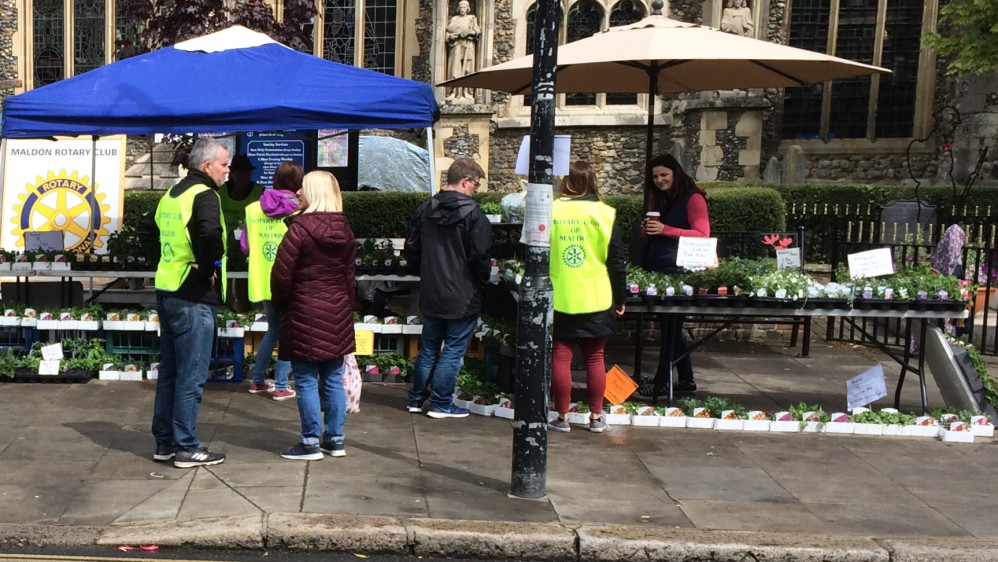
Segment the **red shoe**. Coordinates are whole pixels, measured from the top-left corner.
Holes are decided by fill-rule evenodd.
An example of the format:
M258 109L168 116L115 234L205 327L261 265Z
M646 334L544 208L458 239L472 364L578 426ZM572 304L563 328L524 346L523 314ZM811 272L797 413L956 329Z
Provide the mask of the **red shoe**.
M275 391L274 394L273 399L277 401L281 401L290 399L296 397L296 392L289 388L288 389Z
M254 394L268 392L274 392L276 387L272 383L264 381L266 382L259 384L251 383L249 389L249 393Z

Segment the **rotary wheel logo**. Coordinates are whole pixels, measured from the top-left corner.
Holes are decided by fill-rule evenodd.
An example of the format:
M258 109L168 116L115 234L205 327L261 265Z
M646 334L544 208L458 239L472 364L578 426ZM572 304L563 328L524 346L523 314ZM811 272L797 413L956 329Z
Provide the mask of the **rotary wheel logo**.
M585 263L586 253L583 247L577 244L572 244L565 248L562 253L562 259L565 265L571 268L576 268L580 267Z
M57 175L50 171L45 178L37 176L34 184L26 184L26 192L18 195L20 203L14 206L15 216L11 219L15 227L13 234L17 237L17 244L23 246L25 232L36 231L63 231L65 248L70 251L88 251L95 247L104 247L103 237L109 234L106 225L112 220L105 215L111 207L103 204L104 195L96 192L89 184L89 177L79 178L76 171L67 176L65 169Z
M263 245L262 250L263 257L267 260L273 262L275 259L277 254L278 246L276 243L268 241Z

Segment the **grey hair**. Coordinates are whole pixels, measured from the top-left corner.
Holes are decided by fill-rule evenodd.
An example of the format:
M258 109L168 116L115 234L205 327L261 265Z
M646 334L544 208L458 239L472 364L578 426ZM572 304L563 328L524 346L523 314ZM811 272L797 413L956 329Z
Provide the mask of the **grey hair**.
M203 137L198 139L192 148L188 158L188 170L199 170L204 162L211 161L217 157L221 149L227 148L217 140L210 137Z

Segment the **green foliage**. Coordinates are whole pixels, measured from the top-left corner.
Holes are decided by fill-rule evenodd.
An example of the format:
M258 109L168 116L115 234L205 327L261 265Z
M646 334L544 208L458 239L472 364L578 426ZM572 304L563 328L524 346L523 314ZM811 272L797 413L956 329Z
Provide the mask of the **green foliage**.
M787 229L785 204L779 193L771 188L753 187L740 187L724 189L712 189L706 192L712 232L768 232L783 231Z
M0 376L4 376L13 378L16 370L20 364L20 360L11 348L7 348L6 350L0 351Z
M142 191L130 190L125 192L123 203L123 213L122 228L127 229L134 230L138 222L145 213L150 212L154 212L165 191Z
M344 211L356 238L404 238L409 218L421 204L429 198L427 193L363 191L365 192L343 192Z
M891 425L910 425L914 424L915 416L911 414L907 414L899 412L881 411L872 411L859 413L851 418L854 423L877 423Z
M941 33L928 33L923 36L923 46L937 49L941 55L955 57L948 63L948 74L967 72L982 74L998 69L998 3L993 0L954 0L939 9L940 22L949 29Z

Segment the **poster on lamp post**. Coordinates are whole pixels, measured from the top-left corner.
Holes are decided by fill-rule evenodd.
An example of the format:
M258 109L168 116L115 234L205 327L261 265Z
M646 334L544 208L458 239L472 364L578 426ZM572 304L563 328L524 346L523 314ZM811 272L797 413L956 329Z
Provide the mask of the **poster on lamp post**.
M87 138L31 139L3 139L2 207L0 207L0 247L8 251L23 251L25 247L25 233L62 231L65 251L106 253L107 236L121 228L124 181L125 137L119 134L94 140Z

